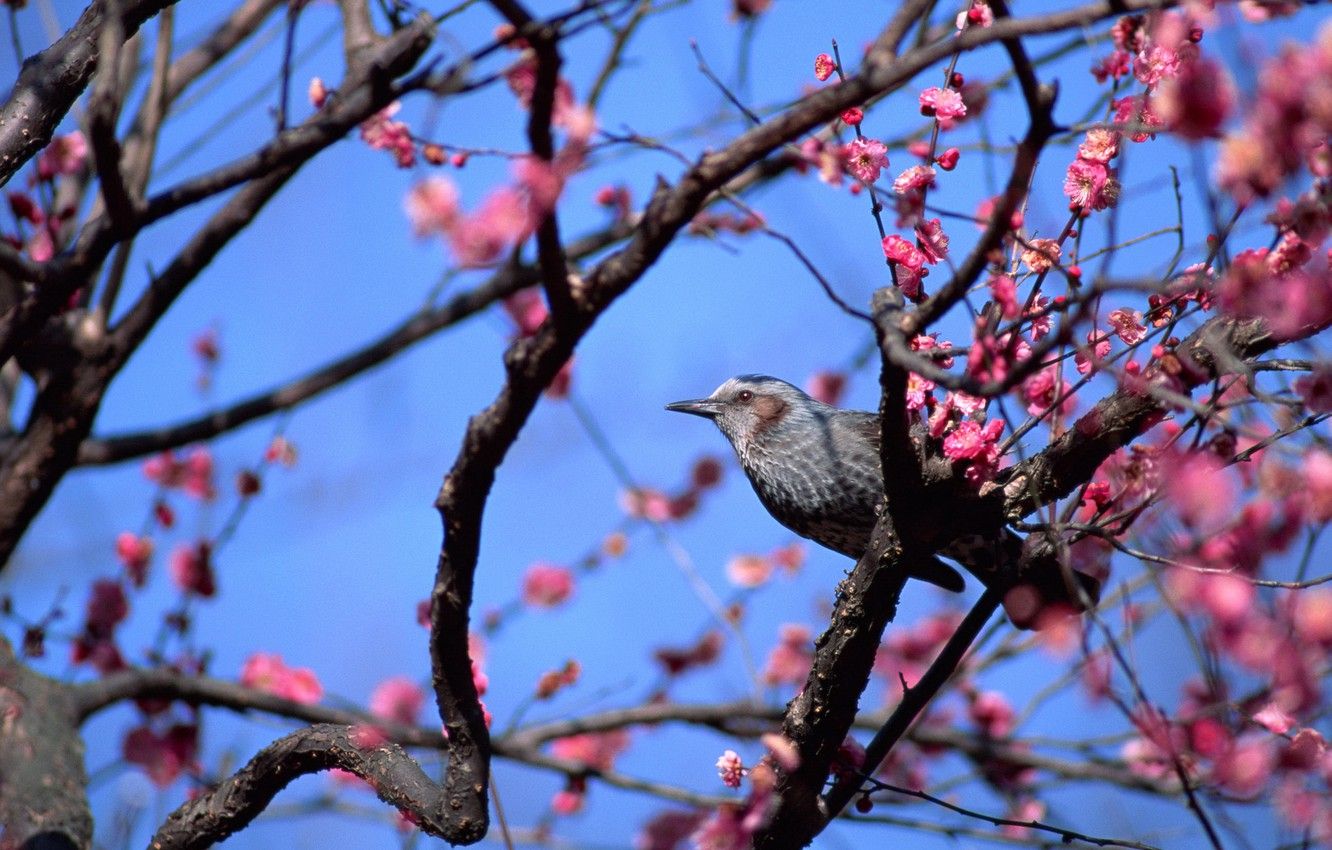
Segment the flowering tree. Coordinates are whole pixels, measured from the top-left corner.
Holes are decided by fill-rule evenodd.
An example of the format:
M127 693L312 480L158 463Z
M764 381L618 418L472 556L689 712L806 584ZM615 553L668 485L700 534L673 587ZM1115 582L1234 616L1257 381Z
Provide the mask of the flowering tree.
M7 572L0 656L0 847L92 847L95 807L102 844L203 847L249 828L299 776L334 771L301 814L348 811L454 842L544 840L587 823L645 848L801 847L831 828L1125 847L1332 844L1326 728L1332 609L1319 534L1332 515L1332 369L1322 348L1331 319L1332 27L1283 0L1093 0L1030 12L993 0L945 7L921 0L799 19L791 4L589 0L541 11L511 0L441 4L250 0L195 9L162 0L100 0L69 12L69 28L28 57L37 23L22 0L8 0L9 23L21 69L0 111L0 170L11 212L0 247L0 561ZM352 655L357 623L420 620L438 719L424 721L426 669L384 672L367 700L335 699L344 670L290 664L242 612L222 626L247 660L224 670L199 622L219 598L249 594L232 549L279 468L306 475L289 430L311 401L491 310L503 324L503 347L437 377L477 407L438 464L439 555L384 545L373 559L417 578L390 616L366 602L329 606L317 641ZM876 374L885 501L869 548L845 576L803 567L823 555L785 538L762 554L742 553L726 492L752 498L717 454L683 455L656 422L650 455L687 481L676 489L647 485L614 446L622 434L576 388L599 361L637 413L700 390L697 361L654 384L653 341L710 321L731 339L756 336L779 367L801 350L824 360L805 388L833 404L864 374ZM177 366L151 347L236 251L258 272L292 252L313 265L332 246L283 243L282 190L350 149L359 173L324 173L318 205L392 195L444 283L385 332L342 316L324 365L282 364L282 382L216 399L233 340L188 314L201 415L160 403ZM592 544L577 560L559 556L530 516L517 534L493 534L498 469L547 407L567 407L620 491L539 478L540 512L586 488L597 506L569 531ZM655 556L680 568L683 598L632 600L676 638L660 645L627 628L598 663L577 656L578 636L541 618L581 604L580 592ZM729 250L765 285L722 310L702 285L676 285L670 312L634 327L632 353L595 349L625 295L690 251L722 264ZM117 479L116 531L55 591L31 574L46 517L69 533L88 518L57 487L133 461L135 474ZM83 753L105 746L89 729L113 713L115 761L145 775L170 813L145 826L126 817L124 799L98 801ZM916 599L907 566L966 543L984 550L967 595ZM242 66L263 87L204 133L248 132L223 154L206 150L188 106L225 102L211 87ZM243 752L210 752L204 735L226 718L217 708L295 724ZM659 46L721 111L672 109ZM596 788L632 791L642 817L597 816ZM539 676L497 675L490 653L539 654ZM724 59L670 30L687 19L736 50ZM260 428L249 463L222 462L216 445ZM783 607L783 581L816 601L819 620ZM549 554L490 584L524 544ZM135 427L119 428L116 394L137 392ZM162 153L169 142L196 156L189 176ZM316 547L302 520L273 538ZM633 761L650 733L672 754ZM309 303L346 285L309 279ZM1146 798L1151 818L1112 814ZM851 251L822 242L834 220ZM335 264L377 248L357 239ZM311 585L336 593L335 565Z

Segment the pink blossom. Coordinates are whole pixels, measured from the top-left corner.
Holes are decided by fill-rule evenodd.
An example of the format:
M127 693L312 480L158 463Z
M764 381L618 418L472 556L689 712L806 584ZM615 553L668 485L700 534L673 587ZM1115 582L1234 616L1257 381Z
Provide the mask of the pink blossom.
M586 789L580 785L572 785L572 787L567 787L556 793L551 800L551 809L553 813L562 816L568 816L581 811L585 803Z
M401 107L399 102L395 101L360 124L360 135L362 140L373 149L389 151L400 168L409 168L415 164L416 150L408 126L403 122L391 120Z
M1056 240L1047 238L1030 239L1028 245L1021 255L1022 262L1034 272L1039 273L1047 272L1057 264L1061 256L1061 249L1059 244Z
M659 812L644 824L634 839L634 850L679 850L685 846L685 841L699 826L707 816L706 812L700 809L694 810L667 810Z
M1332 647L1332 591L1325 588L1313 588L1300 591L1294 596L1294 609L1292 617L1295 634L1302 640L1321 647Z
M1244 799L1255 797L1266 785L1276 765L1271 741L1248 738L1236 742L1232 748L1215 761L1211 773L1211 780L1227 792Z
M991 738L1003 738L1009 735L1013 728L1016 714L1008 700L1000 693L993 691L986 691L975 695L969 700L968 714L983 736Z
M888 260L908 269L919 271L927 261L924 253L909 242L894 233L884 238L882 245L885 255Z
M1127 75L1130 71L1132 58L1128 52L1122 50L1116 50L1093 65L1091 72L1099 84L1103 83L1110 79L1117 80Z
M1224 66L1209 58L1201 57L1182 66L1176 76L1163 84L1154 103L1162 119L1171 131L1182 138L1195 141L1219 136L1223 125L1234 109L1237 98L1235 86Z
M480 266L497 260L505 249L526 238L532 231L527 202L517 190L511 187L502 187L489 194L478 211L460 218L449 232L449 243L455 257L461 265L468 267Z
M1164 476L1166 497L1171 507L1186 525L1204 534L1219 530L1232 516L1238 492L1234 480L1223 468L1220 460L1210 452L1195 452L1180 456L1168 455L1161 459L1168 464L1168 470Z
M1165 80L1172 78L1178 73L1181 65L1179 55L1175 50L1159 44L1154 44L1139 53L1134 59L1133 68L1135 77L1150 88Z
M1272 733L1279 735L1284 735L1295 725L1295 719L1289 714L1276 702L1270 702L1253 715L1253 720Z
M1146 328L1142 323L1142 315L1139 311L1121 308L1111 311L1108 317L1108 322L1115 334L1126 344L1132 345L1141 342L1146 336Z
M740 756L733 750L727 749L716 762L718 773L724 785L731 788L739 788L742 780L747 771Z
M155 785L160 788L166 788L183 773L197 771L198 737L198 726L194 724L175 724L159 735L147 726L140 726L128 732L122 743L122 755L126 762L141 766Z
M416 683L407 677L400 676L386 679L377 686L371 696L369 705L371 713L378 717L409 725L415 724L424 704L424 693Z
M557 739L552 744L552 753L558 758L580 763L591 769L605 771L613 769L615 759L630 745L630 736L626 730L620 729L601 733L585 733Z
M952 343L945 341L939 341L936 334L919 334L911 339L909 345L912 352L931 352L939 350L947 350L952 348ZM946 369L950 369L954 364L954 356L941 357L929 355L929 359Z
M432 233L447 234L458 221L460 214L458 189L453 182L443 177L432 176L415 184L408 193L405 202L405 209L415 235L421 237Z
M972 484L978 484L994 472L999 457L997 441L1005 423L1000 419L994 419L983 426L973 420L962 421L944 438L943 447L944 456L953 461L970 461L965 472Z
M1130 132L1131 140L1138 143L1145 141L1154 135L1154 130L1164 126L1164 122L1155 111L1154 102L1151 96L1144 94L1123 97L1112 102L1113 120L1117 125L1126 125Z
M245 662L241 671L240 685L269 693L301 704L316 704L322 699L323 689L314 672L308 668L293 668L286 665L279 654L258 652L251 655Z
M867 138L857 138L842 147L840 153L841 160L845 169L855 177L865 183L873 183L879 178L881 171L889 165L886 146L880 141Z
M85 138L81 131L76 131L54 138L40 154L37 163L38 178L43 181L51 181L55 176L75 174L83 168L88 158L88 146Z
M843 112L840 117L843 123L853 127L859 126L863 122L864 114L863 110L858 107L851 107Z
M826 53L819 53L814 60L814 72L817 79L822 82L830 78L836 69L836 65L832 57Z
M1056 407L1056 400L1067 393L1068 384L1063 382L1059 364L1052 364L1028 377L1021 385L1022 397L1026 404L1026 409L1032 416L1044 416L1053 410L1061 415L1069 415L1077 404L1073 396L1064 397Z
M774 733L765 733L760 736L760 741L767 749L773 760L782 770L788 773L793 772L798 769L801 761L798 750L793 742L782 734Z
M836 405L840 399L845 388L846 378L845 373L828 371L817 371L806 382L805 391L812 397L827 404Z
M723 804L691 835L693 847L697 850L744 850L750 846L754 829L747 826L744 809L735 805Z
M642 487L622 492L619 498L621 509L630 517L636 519L646 519L653 522L663 522L672 519L671 500L665 493L655 488Z
M297 459L297 449L285 436L279 435L274 437L264 451L264 460L268 463L276 463L288 468L293 467Z
M192 545L182 544L173 549L169 562L169 570L173 582L181 592L209 599L216 594L216 583L211 558L211 544L202 540Z
M316 76L311 78L307 91L308 98L312 106L317 110L322 108L328 97L328 90L320 77Z
M906 393L906 405L908 410L921 410L932 400L932 392L936 386L935 382L928 380L911 371L908 375L908 381Z
M921 191L934 184L936 173L933 167L926 165L914 165L903 171L893 182L893 190L900 195L905 195L912 192Z
M1000 306L1002 316L1006 319L1013 319L1019 315L1021 308L1017 300L1016 283L1009 275L996 275L989 280L989 286L994 302Z
M538 287L529 287L520 290L505 298L502 303L505 312L514 323L519 337L533 337L549 315L549 311Z
M754 554L744 554L732 557L726 566L726 574L729 581L735 586L745 588L752 588L760 586L765 583L772 575L774 564L769 558Z
M1092 331L1087 334L1088 348L1079 348L1075 356L1075 365L1078 372L1084 376L1090 373L1111 353L1110 335Z
M85 629L88 635L96 639L107 639L111 637L117 625L125 620L129 612L128 600L120 582L107 579L100 579L93 582L85 616Z
M1113 171L1099 161L1079 159L1074 160L1067 169L1063 190L1069 201L1070 209L1095 210L1103 210L1115 205L1121 188Z
M1089 131L1078 149L1077 158L1091 162L1108 163L1118 155L1121 136L1118 132L1105 128L1094 128Z
M152 538L145 536L141 537L128 530L117 535L115 546L117 557L125 567L133 584L137 587L141 587L145 584L147 568L154 550Z
M716 456L704 455L694 462L690 472L690 480L691 486L699 490L705 490L716 486L721 482L723 475L723 468L722 463Z
M968 25L981 28L988 28L993 24L994 18L993 11L985 0L972 0L971 4L968 9L957 16L955 23L957 30L964 30Z
M1304 510L1308 519L1314 522L1326 522L1332 519L1332 455L1323 449L1319 448L1307 452L1303 457L1302 474L1304 486L1302 493Z
M918 222L915 228L917 246L923 254L927 263L936 264L948 256L950 239L943 229L940 219L935 218Z
M812 637L808 628L798 625L786 624L781 627L779 642L770 654L761 675L762 681L770 686L781 685L802 685L807 677L812 663Z
M957 90L950 88L929 87L920 93L919 100L922 115L933 116L943 121L950 119L961 118L968 113L961 94Z
M566 567L542 562L538 562L529 567L523 578L522 597L524 604L535 607L552 608L564 602L573 593L574 579L572 572Z
M958 163L960 158L960 150L955 147L950 147L937 157L935 161L943 171L952 171Z

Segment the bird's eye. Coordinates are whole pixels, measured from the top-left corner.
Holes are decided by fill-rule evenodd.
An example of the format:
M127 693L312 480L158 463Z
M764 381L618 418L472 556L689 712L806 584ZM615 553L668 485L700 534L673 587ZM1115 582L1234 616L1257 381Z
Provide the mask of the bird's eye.
M748 390L741 390L736 396L736 400L742 403L747 403L753 400L754 394Z

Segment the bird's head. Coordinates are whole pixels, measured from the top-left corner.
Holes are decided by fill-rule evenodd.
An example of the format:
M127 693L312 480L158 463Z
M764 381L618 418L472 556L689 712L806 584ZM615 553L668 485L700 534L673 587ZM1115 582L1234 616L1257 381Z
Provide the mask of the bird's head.
M762 375L741 375L727 380L707 398L675 402L665 406L667 410L689 413L711 419L728 438L743 457L750 447L767 439L778 438L789 429L824 417L830 408L785 381Z

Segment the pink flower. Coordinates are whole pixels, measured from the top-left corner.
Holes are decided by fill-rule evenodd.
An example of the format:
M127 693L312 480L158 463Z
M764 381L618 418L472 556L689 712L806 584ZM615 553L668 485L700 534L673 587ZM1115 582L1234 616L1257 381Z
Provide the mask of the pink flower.
M1099 84L1109 79L1117 80L1129 74L1131 63L1131 57L1125 50L1116 50L1093 65L1091 72Z
M384 680L377 686L371 696L369 705L371 713L376 716L409 725L415 724L424 704L424 693L416 683L407 677L395 677Z
M160 735L146 726L137 727L128 733L122 743L122 755L127 762L143 767L151 781L159 788L166 788L185 771L197 771L198 727L194 724L174 724Z
M840 399L845 388L846 378L845 373L828 371L814 372L806 382L805 391L812 397L827 404L836 405Z
M779 643L770 654L761 675L763 682L769 685L802 685L808 676L812 661L812 637L808 628L799 625L785 624L780 629Z
M1012 730L1016 714L1011 705L1003 695L994 691L987 691L977 694L969 701L968 714L982 734L990 738L1005 738Z
M1159 90L1155 104L1167 127L1178 136L1192 141L1218 137L1221 133L1221 128L1234 109L1237 97L1234 84L1224 67L1210 58L1201 57L1182 66L1177 76L1165 82Z
M1121 136L1118 132L1105 128L1094 128L1089 131L1078 149L1077 158L1091 162L1108 163L1118 155Z
M511 187L500 187L488 196L478 211L460 218L449 232L449 243L455 257L461 265L469 267L481 266L497 260L505 250L528 236L532 232L527 202L517 190Z
M1148 94L1123 97L1112 102L1114 113L1113 119L1116 124L1127 125L1131 128L1130 137L1132 141L1140 143L1153 136L1155 129L1165 125L1154 109L1154 101Z
M1253 720L1274 734L1284 735L1295 725L1295 719L1275 702L1270 702L1259 711L1253 715Z
M1266 785L1275 767L1274 751L1270 741L1249 738L1240 740L1213 764L1210 779L1227 792L1241 798L1254 798Z
M316 76L311 78L308 88L307 93L308 98L312 106L317 110L322 108L328 97L328 91L321 78Z
M1039 273L1047 272L1057 264L1061 256L1061 249L1059 244L1056 240L1047 238L1038 238L1029 240L1028 246L1022 253L1021 257L1024 264L1034 272Z
M822 82L830 78L837 68L832 57L826 53L821 53L816 56L814 63L814 72L817 79Z
M905 170L893 181L893 190L900 195L905 195L914 191L921 191L934 184L936 173L933 167L926 165L914 165Z
M1108 321L1115 334L1125 343L1131 345L1142 341L1146 336L1146 328L1142 323L1142 314L1138 311L1121 308L1112 311L1108 317Z
M538 287L530 287L518 291L504 299L502 303L504 310L514 322L519 337L533 337L549 315L548 309Z
M881 141L865 138L856 138L841 148L841 159L845 170L864 183L873 183L879 178L881 171L889 165L886 146Z
M297 459L297 452L295 446L284 436L279 435L274 437L264 451L264 460L268 463L276 463L288 468L293 467Z
M419 237L434 233L446 234L454 227L460 215L458 188L448 179L433 175L415 184L408 193L404 206L414 234Z
M115 547L117 556L126 569L133 584L137 587L142 587L145 581L147 568L154 550L153 540L148 536L141 537L126 530L117 536Z
M708 814L701 810L668 810L659 812L644 824L634 840L635 850L679 850L685 846L685 841L699 826Z
M890 261L910 270L920 270L926 262L925 254L909 242L894 233L883 239L882 245L885 256Z
M641 487L631 490L622 492L619 499L622 510L630 517L636 519L646 519L653 522L663 522L672 519L671 499L664 493L656 488Z
M552 608L567 600L572 593L574 586L573 574L568 568L539 561L528 568L523 580L522 595L523 602L531 607Z
M740 787L742 779L747 772L739 755L733 750L727 749L716 762L718 773L724 785L731 788L736 788Z
M1120 186L1113 172L1102 163L1092 160L1075 159L1068 167L1064 184L1064 193L1069 200L1070 209L1103 210L1114 205L1119 196Z
M170 575L174 583L181 592L209 599L216 594L216 582L211 561L211 545L206 541L202 540L193 545L182 544L172 551L169 562Z
M775 565L772 560L764 556L753 554L744 554L733 557L726 565L726 572L728 580L735 586L745 588L754 588L762 585L771 577Z
M949 88L930 87L920 93L919 100L922 115L933 116L943 121L950 119L961 118L968 113L961 94L956 90Z
M919 222L915 228L917 246L924 255L927 263L936 264L948 256L950 241L948 235L944 232L940 219L935 218Z
M415 164L415 145L411 138L410 130L404 122L390 120L400 110L400 105L396 100L360 124L360 135L363 141L373 149L389 151L400 168L409 168Z
M1025 402L1028 413L1034 416L1044 416L1056 408L1055 402L1069 390L1068 384L1062 380L1059 364L1052 364L1030 376L1021 385L1022 397ZM1062 415L1070 414L1076 404L1074 397L1070 396L1063 399L1055 411Z
M853 127L858 126L863 122L864 114L863 110L858 107L851 107L843 112L840 117L843 123Z
M95 639L108 639L112 636L117 625L125 620L129 612L129 604L123 588L120 582L108 579L100 579L93 582L85 616L85 628L87 635Z
M1080 348L1075 355L1075 364L1078 372L1083 375L1087 375L1102 362L1111 352L1110 334L1100 334L1095 331L1090 331L1087 337L1089 349Z
M1133 68L1135 77L1150 88L1165 80L1172 78L1179 72L1181 65L1179 54L1173 49L1158 44L1154 44L1138 54L1134 59Z
M251 655L243 665L240 678L240 685L275 695L301 704L314 704L319 702L323 695L322 687L313 671L308 668L289 668L279 654L258 652Z
M552 753L558 758L581 763L591 769L605 771L613 769L615 759L630 745L630 736L626 730L621 729L600 733L585 733L557 739L552 744Z
M994 18L993 11L985 0L973 0L970 6L965 12L959 13L955 22L957 30L964 30L968 25L981 28L988 28L993 24Z
M37 164L38 178L43 181L48 181L57 176L74 174L83 168L88 158L88 145L81 131L75 131L68 134L54 138L39 156Z
M996 304L1000 306L1002 316L1006 319L1016 318L1022 311L1017 299L1016 282L1009 275L996 275L989 281L989 288Z
M935 161L943 171L952 171L958 163L960 158L960 150L955 147L950 147L937 157Z
M943 445L944 456L951 460L977 460L987 463L993 463L997 458L998 449L996 442L1003 429L1003 421L995 418L983 426L973 420L966 420L959 423L954 430L945 437Z

